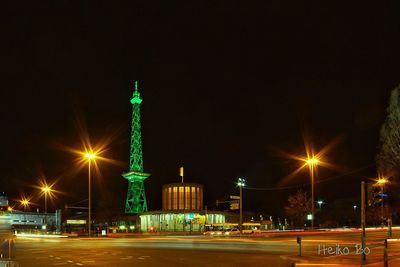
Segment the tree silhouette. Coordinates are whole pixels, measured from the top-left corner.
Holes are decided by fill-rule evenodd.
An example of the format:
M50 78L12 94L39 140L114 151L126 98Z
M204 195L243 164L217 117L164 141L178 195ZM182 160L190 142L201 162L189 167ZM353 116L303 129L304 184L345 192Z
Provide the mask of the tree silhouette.
M380 147L379 152L376 158L378 170L379 173L386 175L398 175L398 171L400 166L400 86L399 86L392 90L387 111L387 116L381 128L380 133Z
M298 227L298 226L303 227L304 225L306 214L311 212L311 198L309 198L307 192L300 190L299 190L294 194L289 196L288 200L288 204L285 208L285 212L288 217L291 221L293 225L293 226Z

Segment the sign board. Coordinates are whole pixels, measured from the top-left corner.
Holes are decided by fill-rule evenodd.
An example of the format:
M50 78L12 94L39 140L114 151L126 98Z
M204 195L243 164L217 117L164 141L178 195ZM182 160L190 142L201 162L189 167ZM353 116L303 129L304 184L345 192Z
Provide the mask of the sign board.
M307 220L312 220L313 215L311 214L307 214Z
M206 216L204 215L196 215L192 220L192 224L204 224L206 220Z
M86 224L86 220L67 220L66 223L69 224Z
M230 210L235 210L239 209L239 203L238 202L234 202L230 204Z
M238 196L230 195L230 199L235 199L240 200L240 196Z
M239 208L239 204L237 203L233 203L231 204L230 205L230 210L238 210Z

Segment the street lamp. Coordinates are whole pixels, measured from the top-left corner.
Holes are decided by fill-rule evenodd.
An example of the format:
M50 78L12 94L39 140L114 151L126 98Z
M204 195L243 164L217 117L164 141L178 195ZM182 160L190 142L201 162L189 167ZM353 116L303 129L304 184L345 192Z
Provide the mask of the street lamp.
M239 226L240 234L242 234L242 226L243 222L242 213L242 189L245 185L245 179L241 178L238 178L237 186L238 184L240 191L240 201L239 205L240 211Z
M92 151L88 151L84 153L84 158L88 163L88 235L90 238L91 234L91 162L96 160L96 155L97 154Z
M318 200L317 203L319 205L319 209L321 209L322 204L324 204L324 201L322 200Z
M27 207L29 207L30 201L28 199L24 198L23 197L20 201L21 206L25 207L24 208L24 212L25 212Z
M307 166L308 164L309 168L310 175L311 181L311 199L312 197L311 206L311 216L312 214L311 223L311 228L313 231L314 227L314 177L315 169L318 165L319 164L319 160L317 157L313 156L312 157L308 157L306 161L305 161Z
M48 195L51 191L51 187L49 187L46 183L41 189L42 193L44 194L45 200L45 214L47 214L47 197Z
M44 194L45 202L45 224L47 227L47 200L49 193L50 195L52 190L50 185L49 187L47 184L47 183L44 182L44 184L41 188L42 193Z
M377 185L381 187L381 216L382 224L384 221L384 196L385 184L388 183L388 179L385 177L379 177L376 183L377 183Z

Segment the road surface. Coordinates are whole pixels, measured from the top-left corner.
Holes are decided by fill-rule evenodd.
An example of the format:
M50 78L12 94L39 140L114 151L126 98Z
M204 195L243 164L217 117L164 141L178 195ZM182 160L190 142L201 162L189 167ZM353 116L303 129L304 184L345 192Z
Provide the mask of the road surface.
M325 263L336 263L342 266L346 264L355 264L359 266L360 256L356 252L355 246L360 243L360 234L352 232L302 234L302 257L297 257L298 245L296 241L297 234L288 233L263 236L242 238L236 237L173 236L145 236L130 238L30 238L17 237L16 242L16 261L22 266L152 266L278 266L292 266L292 262L297 262L298 266L307 266L311 263ZM385 231L367 233L367 241L370 252L367 258L369 264L375 263L382 267L383 251L383 239L387 236ZM392 240L389 244L389 258L393 260L400 257L400 241ZM349 248L349 253L345 255L336 252L338 245L342 252L345 247ZM394 232L394 236L400 236L400 232ZM333 249L328 253L329 246Z

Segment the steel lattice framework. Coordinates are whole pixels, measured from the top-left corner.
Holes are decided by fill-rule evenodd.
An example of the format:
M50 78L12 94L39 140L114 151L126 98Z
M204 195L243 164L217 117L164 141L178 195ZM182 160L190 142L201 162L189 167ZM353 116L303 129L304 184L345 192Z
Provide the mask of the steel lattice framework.
M141 121L140 106L142 99L138 90L138 83L136 80L135 85L135 89L131 99L132 107L132 120L130 152L129 172L122 174L123 177L128 180L128 189L125 208L125 213L139 213L147 211L147 205L144 186L144 180L151 175L143 172L142 140L141 133Z

